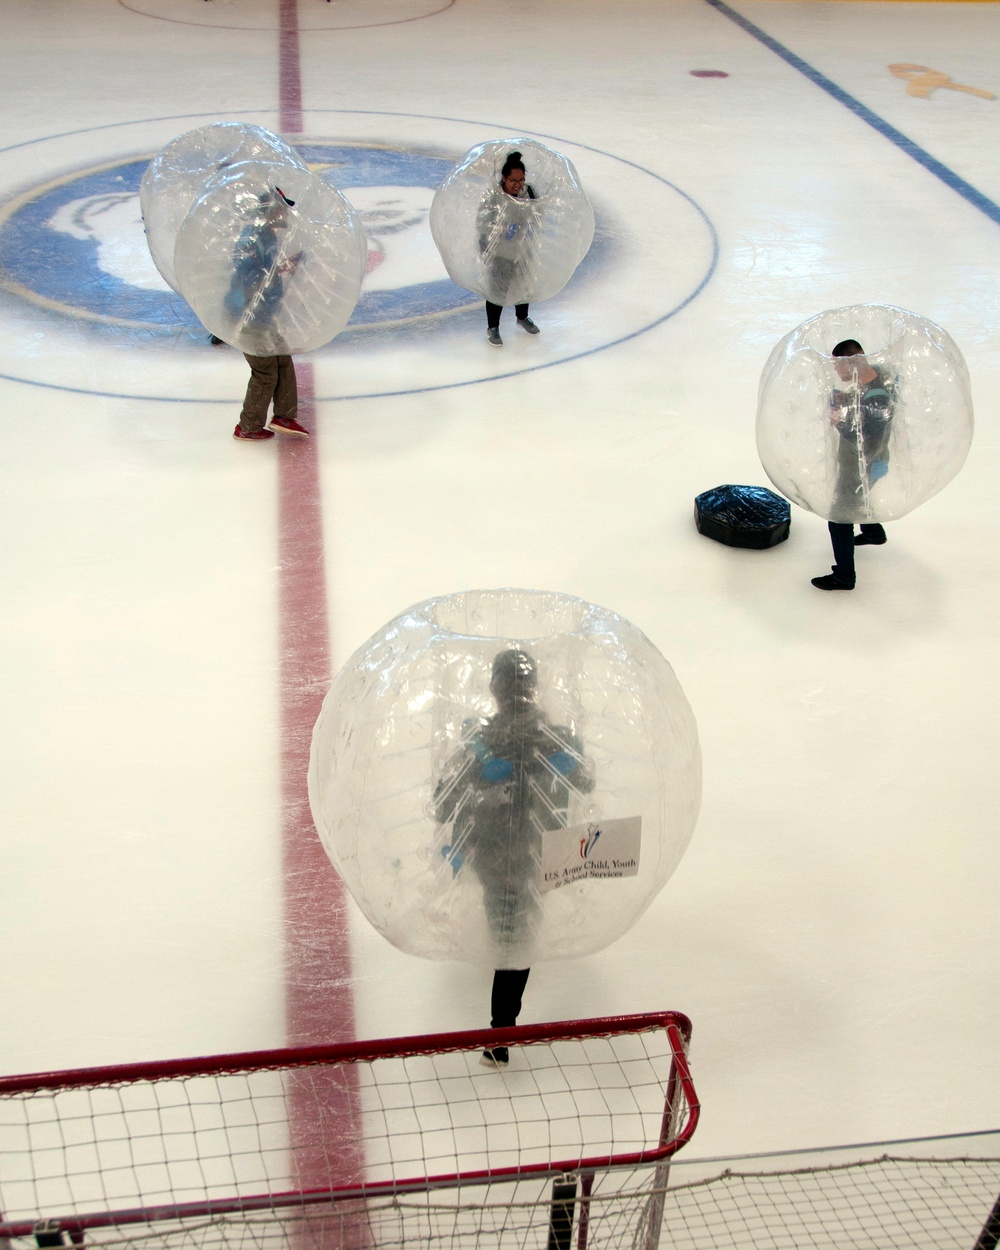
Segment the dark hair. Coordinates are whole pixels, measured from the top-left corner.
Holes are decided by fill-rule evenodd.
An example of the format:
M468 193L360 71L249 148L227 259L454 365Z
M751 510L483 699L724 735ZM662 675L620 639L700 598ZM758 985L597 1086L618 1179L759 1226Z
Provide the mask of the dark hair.
M832 349L832 357L845 357L857 355L865 355L864 350L860 344L855 339L848 339L840 342Z
M501 171L502 178L507 178L513 169L518 169L526 173L522 158L522 153L515 151L511 151L508 155L504 165Z
M533 702L537 685L537 664L530 654L522 650L513 648L495 655L492 665L491 687L500 704L525 703Z

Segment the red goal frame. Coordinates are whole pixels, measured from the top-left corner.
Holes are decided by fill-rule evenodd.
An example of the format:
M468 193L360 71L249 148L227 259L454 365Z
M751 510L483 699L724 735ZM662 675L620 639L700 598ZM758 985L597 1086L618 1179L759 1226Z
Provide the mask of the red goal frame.
M582 1178L586 1196L596 1174L619 1169L654 1168L665 1186L668 1161L693 1136L701 1110L687 1058L692 1023L678 1011L634 1015L428 1035L64 1071L0 1078L0 1110L13 1100L55 1099L63 1092L146 1086L204 1078L271 1073L338 1073L349 1083L352 1067L421 1056L443 1056L458 1052L478 1052L498 1046L527 1050L533 1047L660 1032L666 1042L662 1060L669 1059L658 1136L635 1150L587 1153L586 1146L557 1158L372 1180L324 1184L275 1192L243 1194L192 1201L143 1203L102 1210L38 1210L5 1220L0 1214L0 1240L33 1236L43 1227L50 1233L67 1234L73 1244L83 1243L87 1230L306 1208L354 1200L576 1174ZM9 1210L0 1174L0 1211ZM4 1122L0 1120L0 1163L2 1167ZM503 1083L509 1074L498 1072L489 1078Z

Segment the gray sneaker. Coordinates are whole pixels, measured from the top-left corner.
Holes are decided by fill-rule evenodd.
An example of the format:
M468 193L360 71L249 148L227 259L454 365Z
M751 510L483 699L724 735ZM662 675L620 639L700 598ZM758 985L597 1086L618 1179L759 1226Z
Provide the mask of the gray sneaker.
M496 347L502 347L503 343L498 328L494 327L489 327L487 335L487 339L490 344Z
M539 327L529 318L517 319L517 324L527 332L532 335L536 335L540 333Z

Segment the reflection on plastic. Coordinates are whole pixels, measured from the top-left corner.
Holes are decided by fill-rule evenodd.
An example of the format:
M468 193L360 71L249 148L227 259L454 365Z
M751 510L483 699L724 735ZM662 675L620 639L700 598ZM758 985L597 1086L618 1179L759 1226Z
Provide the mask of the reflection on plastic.
M484 143L472 149L438 188L431 208L430 223L434 239L450 276L459 285L502 307L548 299L563 288L591 246L594 233L594 214L573 165L566 157L527 137ZM520 151L525 169L525 190L520 196L509 195L501 188L501 172L509 154Z
M258 127L237 123L224 123L191 132L170 143L150 164L142 183L142 205L151 255L166 280L185 297L206 329L250 355L269 356L309 351L328 342L345 327L357 302L367 258L367 244L358 216L331 182L313 175L285 141Z
M416 605L383 628L346 663L327 696L313 735L308 792L317 829L352 894L372 924L400 949L429 958L466 960L494 967L523 968L537 960L574 957L602 949L630 928L669 878L691 837L700 800L700 758L694 717L668 663L642 633L614 613L568 596L541 591L472 591ZM544 890L541 868L548 834L564 839L572 827L629 818L642 822L642 854L637 865L587 873L558 889ZM595 853L583 838L579 855Z
M192 206L204 190L208 180L220 171L244 162L257 162L306 168L296 152L280 137L259 126L240 122L224 122L209 125L187 132L168 143L149 163L140 186L140 205L150 254L160 274L175 292L182 295L174 267L174 251L180 226Z
M778 490L801 506L829 520L842 523L885 522L900 518L943 489L961 469L972 441L973 414L968 372L959 349L943 329L917 314L887 305L860 305L831 310L812 318L776 344L761 375L757 416L757 446L764 469ZM856 340L864 354L833 358L832 349L844 340Z
M204 325L216 335L251 355L265 356L309 351L330 341L344 328L358 300L368 248L359 220L347 201L330 183L304 170L244 163L214 176L185 218L178 235L174 261L184 295ZM277 188L294 203L290 208Z

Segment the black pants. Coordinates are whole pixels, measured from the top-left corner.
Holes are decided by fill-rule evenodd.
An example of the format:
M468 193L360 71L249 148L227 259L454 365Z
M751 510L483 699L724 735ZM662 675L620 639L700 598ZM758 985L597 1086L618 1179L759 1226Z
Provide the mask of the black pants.
M523 992L530 973L530 968L521 970L497 969L494 974L491 999L491 1028L514 1027L521 1009Z
M486 300L486 308L488 328L498 328L503 307ZM515 306L516 317L520 320L525 320L528 316L529 306L526 302L525 304L519 304Z
M855 552L853 524L831 522L828 524L834 556L834 572L837 577L852 584L856 581L854 558ZM865 523L860 526L861 532L885 539L885 531L880 523Z

